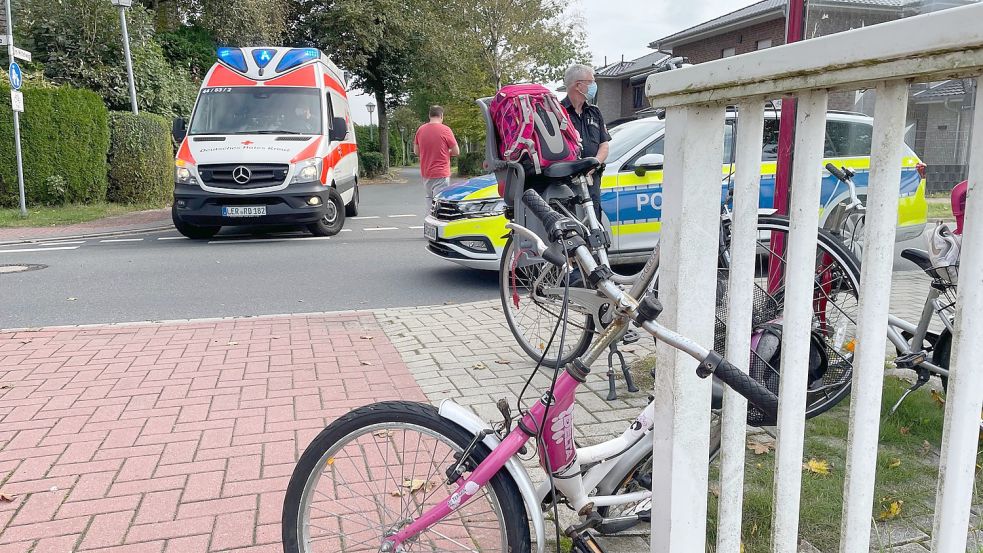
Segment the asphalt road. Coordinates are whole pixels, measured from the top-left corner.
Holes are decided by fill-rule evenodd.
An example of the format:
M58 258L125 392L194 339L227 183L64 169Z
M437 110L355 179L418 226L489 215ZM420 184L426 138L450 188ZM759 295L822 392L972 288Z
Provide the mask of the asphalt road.
M342 233L327 239L315 239L302 229L259 235L244 234L245 228L224 229L213 241L190 241L171 231L107 238L0 247L0 264L41 264L45 268L24 273L0 274L0 328L313 312L465 302L497 297L496 273L468 270L435 257L426 251L422 228L426 202L422 184L413 180L407 184L383 184L362 186L359 218L349 218Z
M349 218L342 233L331 238L313 238L303 229L282 229L264 234L250 234L247 228L227 228L212 241L187 241L174 230L123 236L0 247L0 264L38 264L40 270L0 275L0 328L279 314L457 303L497 297L497 273L463 268L427 253L422 232L425 204L422 184L412 178L409 183L362 186L360 217ZM914 266L896 256L903 247L925 247L923 238L896 245L895 270L912 270ZM633 272L633 268L623 267L622 272Z

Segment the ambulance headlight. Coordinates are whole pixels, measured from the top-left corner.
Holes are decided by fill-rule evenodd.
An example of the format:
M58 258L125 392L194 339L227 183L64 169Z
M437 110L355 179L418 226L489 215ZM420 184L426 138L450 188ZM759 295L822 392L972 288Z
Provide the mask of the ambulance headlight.
M196 184L195 178L192 172L188 167L182 166L177 166L175 169L175 182L182 184Z
M321 159L311 159L304 162L299 163L292 180L293 183L300 183L313 182L319 180L321 173Z

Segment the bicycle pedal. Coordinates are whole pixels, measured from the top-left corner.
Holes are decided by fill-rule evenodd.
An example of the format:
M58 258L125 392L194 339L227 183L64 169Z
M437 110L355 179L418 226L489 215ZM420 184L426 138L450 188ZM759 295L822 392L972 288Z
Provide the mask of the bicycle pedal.
M570 553L605 553L605 551L589 532L584 532L572 537Z
M629 328L625 333L622 339L622 345L628 345L633 344L639 341L640 337L639 333L635 329Z
M894 361L895 366L900 369L912 369L918 366L927 360L927 352L921 351L898 356Z

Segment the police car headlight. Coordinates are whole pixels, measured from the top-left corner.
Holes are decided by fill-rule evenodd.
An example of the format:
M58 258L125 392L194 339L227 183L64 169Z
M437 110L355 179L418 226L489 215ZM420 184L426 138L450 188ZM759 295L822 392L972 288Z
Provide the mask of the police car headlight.
M299 164L292 180L293 183L302 183L318 181L321 173L321 159L311 159Z
M188 167L182 166L177 166L175 169L175 182L182 184L196 184L195 178L192 172Z
M467 217L487 217L499 215L504 213L505 203L504 199L494 199L492 200L482 200L462 202L458 206L461 213Z

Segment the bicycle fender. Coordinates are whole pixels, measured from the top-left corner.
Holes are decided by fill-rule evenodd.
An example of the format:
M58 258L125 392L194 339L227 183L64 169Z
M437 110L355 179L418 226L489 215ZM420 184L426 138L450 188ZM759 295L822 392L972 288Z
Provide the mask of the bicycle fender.
M504 466L513 479L522 497L528 516L533 524L537 553L545 553L545 529L544 516L539 501L536 496L535 489L526 470L517 457L513 456ZM472 434L476 434L492 426L483 420L469 409L449 399L445 399L439 404L438 411L440 416L456 424ZM490 434L483 439L483 443L492 450L501 442L496 434Z

